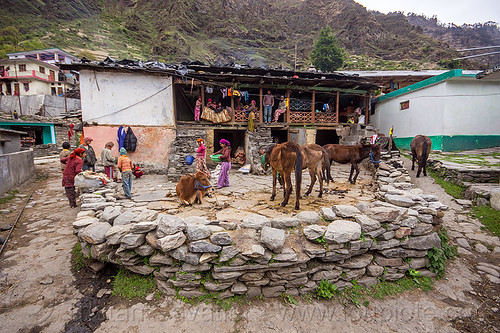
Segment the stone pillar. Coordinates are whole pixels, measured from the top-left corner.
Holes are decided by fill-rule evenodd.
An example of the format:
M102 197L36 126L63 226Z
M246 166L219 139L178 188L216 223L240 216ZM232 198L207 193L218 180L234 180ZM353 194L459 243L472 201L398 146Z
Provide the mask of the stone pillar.
M266 150L272 143L271 131L270 128L258 127L255 132L246 131L245 136L245 152L247 159L247 163L250 163L252 166L251 172L254 174L259 174L264 172L261 166L261 157L258 150Z
M178 181L182 175L196 172L196 162L189 166L185 162L186 155L191 155L195 157L198 145L196 139L201 137L207 142L206 130L192 129L177 129L175 141L172 144L171 149L169 154L168 175L169 180Z

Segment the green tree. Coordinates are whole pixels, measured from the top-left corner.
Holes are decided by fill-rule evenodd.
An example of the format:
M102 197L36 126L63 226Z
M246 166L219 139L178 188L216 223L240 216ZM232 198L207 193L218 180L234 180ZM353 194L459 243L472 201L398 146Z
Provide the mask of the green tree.
M329 72L334 71L342 67L344 62L344 50L338 46L335 36L332 30L329 26L323 29L322 29L316 41L313 49L311 52L310 56L312 60L312 64L317 68L324 72Z

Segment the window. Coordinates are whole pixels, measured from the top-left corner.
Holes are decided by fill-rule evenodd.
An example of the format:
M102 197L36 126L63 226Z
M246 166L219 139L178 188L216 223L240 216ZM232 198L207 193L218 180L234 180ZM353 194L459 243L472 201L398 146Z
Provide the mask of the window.
M63 88L62 87L58 87L57 90L57 94L58 96L62 96L63 94Z
M29 91L29 83L23 83L24 90L27 92Z
M41 66L39 66L39 72L44 74L45 72L45 68Z
M26 65L24 64L20 65L19 66L19 71L21 72L26 71Z
M50 79L50 81L55 81L55 72L52 70L51 69L49 73Z
M409 109L409 100L407 101L401 102L400 105L400 110L404 110Z

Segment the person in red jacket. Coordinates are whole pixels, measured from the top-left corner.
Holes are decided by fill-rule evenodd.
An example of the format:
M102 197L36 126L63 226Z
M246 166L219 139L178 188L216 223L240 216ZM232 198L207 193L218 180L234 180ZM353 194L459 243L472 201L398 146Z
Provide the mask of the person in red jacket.
M81 172L82 172L83 158L85 157L86 151L84 148L77 148L67 157L61 159L61 162L67 164L63 172L62 186L65 188L66 194L68 198L71 209L72 208L76 207L76 195L74 183L75 176Z

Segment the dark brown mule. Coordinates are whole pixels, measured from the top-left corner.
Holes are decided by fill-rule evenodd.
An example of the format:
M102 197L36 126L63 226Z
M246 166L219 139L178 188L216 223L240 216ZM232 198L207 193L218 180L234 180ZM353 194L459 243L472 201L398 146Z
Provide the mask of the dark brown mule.
M426 136L422 135L415 136L410 145L411 150L412 154L412 171L416 160L418 164L418 168L416 177L419 177L422 170L425 177L427 176L426 171L426 164L428 159L432 144L432 142L430 138Z
M330 165L332 160L338 163L343 164L351 163L351 169L349 178L349 182L355 185L355 183L360 171L358 165L361 161L369 157L376 168L378 168L380 161L380 146L376 145L350 145L328 144L323 146L330 158ZM356 173L353 179L353 173L356 169ZM331 177L330 180L334 181Z
M314 144L300 145L300 149L303 155L303 169L308 169L311 179L311 183L305 195L306 197L311 193L317 177L320 185L320 191L318 197L322 198L323 188L323 180L325 180L328 182L331 177L330 172L330 161L327 153L320 145ZM323 175L326 170L325 179L323 179Z
M276 195L276 189L277 174L278 172L283 179L284 199L281 205L283 207L287 205L292 189L291 175L292 171L295 171L296 197L295 209L300 209L299 199L300 197L300 189L302 177L303 161L303 157L299 145L293 142L288 142L280 144L274 144L268 147L265 152L260 152L265 155L261 163L264 170L267 170L269 165L271 165L273 177L273 188L270 200L273 201Z

